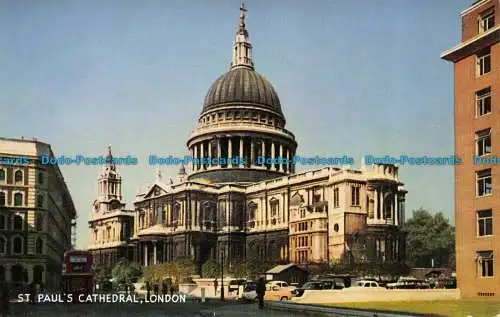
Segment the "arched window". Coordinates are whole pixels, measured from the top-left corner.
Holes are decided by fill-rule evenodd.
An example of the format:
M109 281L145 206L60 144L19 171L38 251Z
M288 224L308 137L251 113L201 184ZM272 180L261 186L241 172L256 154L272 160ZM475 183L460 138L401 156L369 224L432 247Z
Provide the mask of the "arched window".
M5 206L6 204L6 199L5 199L6 197L5 192L0 192L0 206Z
M18 170L15 172L14 179L16 183L24 181L23 180L23 172L20 170Z
M4 236L0 236L0 254L5 254L7 251L7 241L5 237Z
M14 237L12 243L12 249L14 254L22 254L23 252L23 238L18 236L16 237Z
M14 196L14 206L22 206L23 194L21 193L15 193Z
M0 182L5 182L6 177L6 173L4 169L0 169Z
M22 216L18 215L14 215L13 218L13 229L16 230L23 230L23 224L24 220L23 220Z
M42 254L43 252L43 240L40 238L39 237L36 241L36 254Z

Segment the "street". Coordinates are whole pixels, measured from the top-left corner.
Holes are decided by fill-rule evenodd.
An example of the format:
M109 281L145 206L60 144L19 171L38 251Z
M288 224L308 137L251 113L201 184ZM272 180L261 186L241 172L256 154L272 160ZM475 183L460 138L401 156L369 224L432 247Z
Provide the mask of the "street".
M105 317L120 316L140 317L149 316L175 317L179 316L202 317L254 317L261 316L280 317L291 316L290 312L282 312L265 309L260 311L256 304L244 304L233 302L222 303L218 302L208 302L203 304L195 302L187 302L185 303L141 304L37 304L15 303L11 304L11 314L8 316L59 317L93 317L101 316ZM293 316L306 316L302 314L293 314Z

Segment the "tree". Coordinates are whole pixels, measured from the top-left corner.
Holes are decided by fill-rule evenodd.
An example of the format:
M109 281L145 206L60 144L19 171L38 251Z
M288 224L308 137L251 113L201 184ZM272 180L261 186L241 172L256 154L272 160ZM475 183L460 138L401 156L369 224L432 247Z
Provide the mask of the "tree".
M405 223L405 229L407 232L407 254L408 264L413 267L431 267L433 263L435 267L449 267L454 263L455 244L454 227L450 225L449 220L440 212L433 214L422 208L414 211L412 217Z
M136 264L132 263L125 259L123 259L112 269L112 275L115 282L120 288L124 288L129 286L133 283L137 281L137 280L141 275L141 270Z
M218 262L213 260L209 260L202 265L202 274L203 278L212 278L219 277L221 272L220 267L221 266L217 263Z
M96 283L101 284L105 282L108 282L112 277L111 269L109 266L102 264L98 265L96 267L94 278Z

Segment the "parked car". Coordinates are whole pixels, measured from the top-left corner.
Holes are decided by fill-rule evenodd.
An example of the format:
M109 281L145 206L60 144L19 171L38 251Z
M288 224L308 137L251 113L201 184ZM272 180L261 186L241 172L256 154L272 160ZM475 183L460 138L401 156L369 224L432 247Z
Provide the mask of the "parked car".
M294 295L295 296L299 297L303 295L306 290L319 290L323 289L323 283L319 281L310 281L303 284L303 285L299 287L295 290Z
M293 286L288 283L284 281L271 281L267 283L266 286L277 286L281 288L286 288L292 291L292 292L298 287L294 286Z
M288 288L280 287L276 285L269 285L269 284L266 286L266 290L264 298L266 300L275 300L286 301L291 299L293 295L292 296L292 291Z
M345 288L344 281L341 279L320 279L315 281L322 283L321 289L325 290L330 289L341 289Z
M400 277L396 283L390 283L386 285L386 288L391 289L426 289L430 288L430 284L412 277Z
M354 286L355 287L376 288L380 287L378 283L379 282L368 280L361 280L357 282L356 283Z
M229 282L228 290L230 293L233 292L237 292L239 289L241 285L245 285L247 281L244 279L234 279Z
M248 302L252 302L257 300L257 291L256 293L257 286L257 282L255 281L247 281L244 287L243 292L241 295L239 293L238 298L239 300Z

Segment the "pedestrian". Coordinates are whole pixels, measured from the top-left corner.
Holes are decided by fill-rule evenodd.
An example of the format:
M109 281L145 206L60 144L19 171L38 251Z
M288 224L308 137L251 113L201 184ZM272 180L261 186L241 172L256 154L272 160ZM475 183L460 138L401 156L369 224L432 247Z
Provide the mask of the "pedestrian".
M158 283L155 283L153 287L155 295L158 296L159 294L159 287Z
M167 283L164 280L162 283L162 295L167 295L169 291L169 287Z
M260 277L257 284L257 288L256 291L259 303L259 309L263 309L264 307L264 299L266 288L265 282L263 277Z
M217 278L216 278L213 283L214 287L214 296L218 295L217 294L218 285L218 281Z
M4 283L0 282L0 317L4 317L8 316L9 311L10 297L9 291L7 283L3 282Z
M173 295L174 293L174 288L173 284L171 284L170 289L170 295Z
M146 292L147 290L146 298L149 299L150 297L151 287L149 281L147 281L146 284Z

